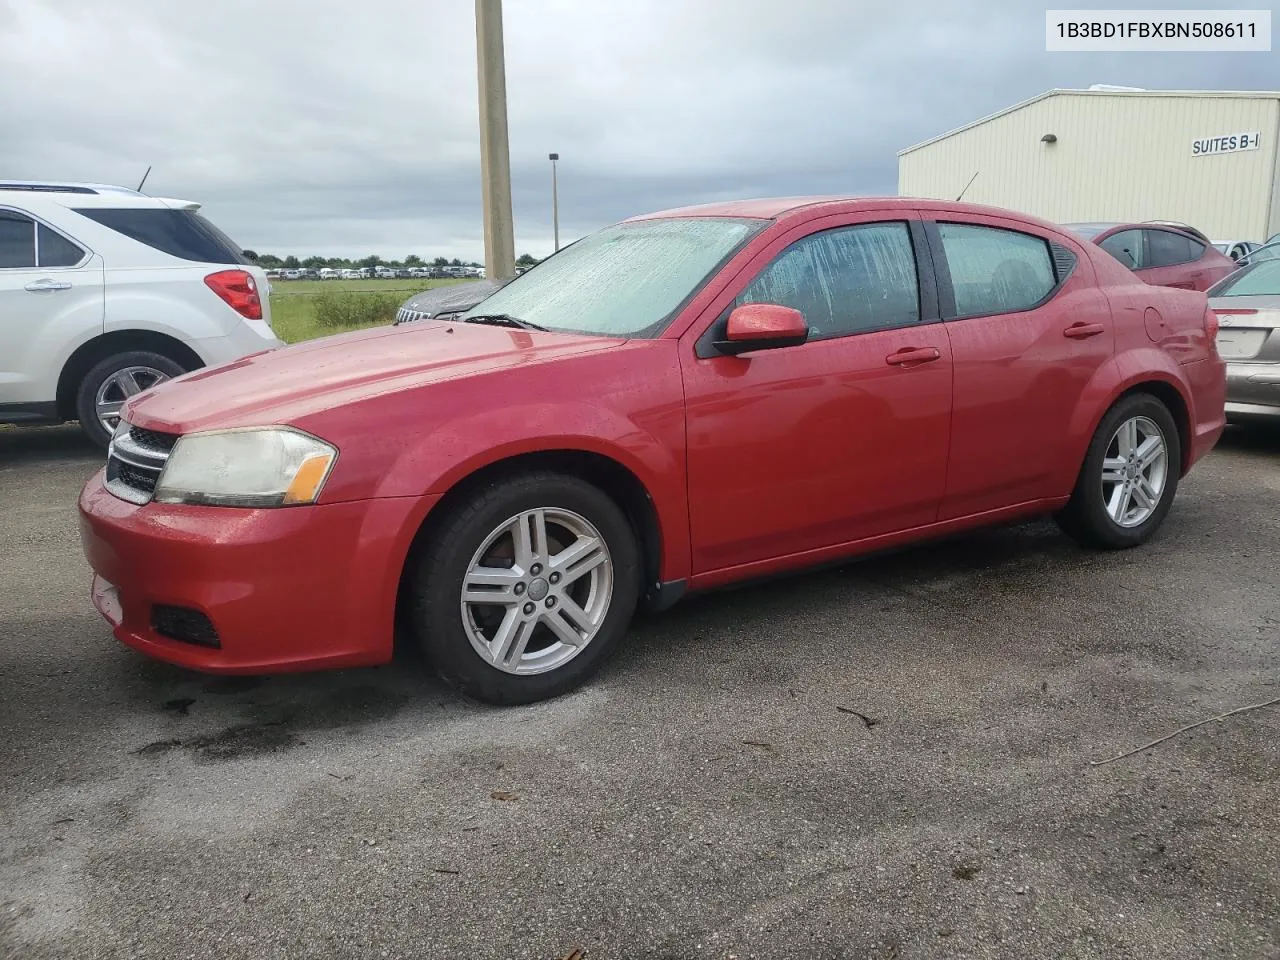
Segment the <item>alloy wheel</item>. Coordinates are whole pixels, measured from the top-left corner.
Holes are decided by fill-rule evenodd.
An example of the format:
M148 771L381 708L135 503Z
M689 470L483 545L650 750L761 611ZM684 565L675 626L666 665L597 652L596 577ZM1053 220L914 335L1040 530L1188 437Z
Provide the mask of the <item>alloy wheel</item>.
M470 561L462 584L460 610L464 628L475 651L486 663L505 673L525 675L553 671L578 656L597 634L605 620L613 593L614 565L608 546L597 528L581 515L565 509L548 507L524 511L506 520L490 533Z
M1157 510L1164 492L1168 475L1167 447L1163 433L1155 421L1139 415L1122 422L1111 439L1104 455L1101 477L1103 499L1108 515L1119 526L1129 528L1140 526Z
M113 433L119 422L121 409L125 401L130 397L169 379L169 375L152 367L142 366L129 366L116 371L106 378L97 390L95 398L95 408L100 422L109 434Z

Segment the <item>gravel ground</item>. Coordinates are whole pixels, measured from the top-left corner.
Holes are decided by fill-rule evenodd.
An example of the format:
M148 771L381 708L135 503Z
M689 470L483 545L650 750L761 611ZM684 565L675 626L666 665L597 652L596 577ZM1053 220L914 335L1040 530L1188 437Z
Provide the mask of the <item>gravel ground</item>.
M624 647L588 689L547 704L503 710L468 704L411 665L261 680L210 679L151 662L117 645L89 603L73 508L77 490L100 461L71 428L0 431L0 957L40 958L315 957L561 958L580 948L588 958L1129 958L1280 957L1280 709L1256 710L1196 729L1148 751L1101 767L1089 764L1227 709L1280 697L1280 433L1235 432L1190 476L1159 539L1141 550L1103 555L1084 551L1040 522L698 599L637 623Z

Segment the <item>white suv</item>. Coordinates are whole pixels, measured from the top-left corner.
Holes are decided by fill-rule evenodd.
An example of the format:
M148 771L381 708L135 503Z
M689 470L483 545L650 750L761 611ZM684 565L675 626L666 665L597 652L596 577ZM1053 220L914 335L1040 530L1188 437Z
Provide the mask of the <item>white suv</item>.
M90 184L0 182L0 423L48 423L78 420L91 439L106 447L125 398L192 369L226 362L283 345L272 333L265 272L244 258L239 247L199 213L199 203L150 197L121 187Z

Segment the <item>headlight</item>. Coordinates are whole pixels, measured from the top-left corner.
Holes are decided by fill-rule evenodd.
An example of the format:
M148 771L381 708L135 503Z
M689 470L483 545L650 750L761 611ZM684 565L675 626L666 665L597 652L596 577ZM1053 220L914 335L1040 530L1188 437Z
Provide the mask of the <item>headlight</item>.
M248 507L267 507L313 503L320 493L339 452L334 447L310 435L284 426L198 433L181 437L174 447L157 484L153 499L158 502Z

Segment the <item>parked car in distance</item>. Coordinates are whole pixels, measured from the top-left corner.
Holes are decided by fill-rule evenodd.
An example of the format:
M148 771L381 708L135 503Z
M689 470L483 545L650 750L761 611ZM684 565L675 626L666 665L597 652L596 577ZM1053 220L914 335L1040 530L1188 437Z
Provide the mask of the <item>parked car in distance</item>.
M95 604L124 644L199 671L257 673L381 663L391 658L397 623L449 682L483 701L520 704L558 695L584 682L624 633L638 603L660 610L684 594L997 523L1052 513L1072 536L1097 548L1131 548L1151 538L1171 508L1180 478L1214 445L1224 426L1225 365L1215 352L1216 319L1203 293L1146 285L1099 248L1047 222L999 209L931 200L796 198L715 204L639 216L574 242L454 320L339 335L270 352L131 398L105 465L83 488L79 504Z
M1220 328L1217 337L1218 352L1227 363L1226 417L1230 421L1266 420L1276 422L1280 415L1280 257L1259 261L1240 268L1208 291L1209 303L1219 320Z
M1074 223L1063 225L1069 230L1101 247L1145 282L1154 285L1174 287L1203 291L1235 269L1235 263L1208 243L1177 227L1146 224Z
M1238 266L1244 266L1253 263L1276 259L1280 259L1280 241L1274 241L1257 247L1251 251L1238 262Z
M1261 245L1252 241L1236 240L1238 241L1213 241L1211 245L1219 252L1228 257L1237 264L1253 250L1258 249Z
M243 257L241 249L199 213L199 202L151 197L120 187L99 184L0 181L0 422L35 424L78 420L86 434L105 449L126 398L187 371L233 360L282 345L271 332L266 272Z
M1142 225L1153 225L1171 227L1190 234L1204 244L1210 244L1211 242L1205 233L1183 222L1170 220L1150 220L1144 221Z
M509 280L478 280L432 288L413 295L397 311L394 326L430 319L446 320L451 319L472 308L506 284Z

